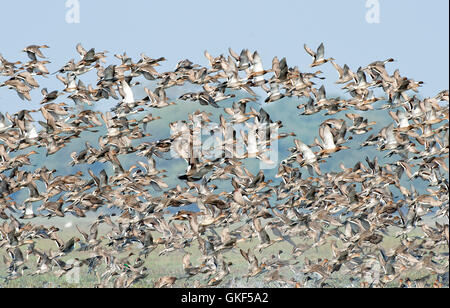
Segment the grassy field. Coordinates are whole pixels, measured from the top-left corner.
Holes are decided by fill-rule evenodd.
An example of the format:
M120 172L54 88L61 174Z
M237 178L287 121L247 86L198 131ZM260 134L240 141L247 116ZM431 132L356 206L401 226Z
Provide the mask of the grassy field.
M239 249L246 251L251 248L260 262L280 253L281 259L292 259L292 246L284 242L279 242L259 252L255 248L259 243L258 238L237 244L237 247L223 254L226 261L232 263L230 267L231 272L220 286L231 287L280 287L293 286L288 284L275 282L264 282L265 274L247 279L241 277L248 272L248 264L241 255ZM162 256L158 256L162 249L161 245L149 254L145 261L144 266L148 268L148 277L131 286L135 287L152 287L159 277L166 276L185 277L182 265L182 258L186 252L192 253L191 260L194 267L200 265L199 259L201 255L199 251L197 241L194 241L190 247L185 248L185 252L179 251L174 251ZM31 256L27 264L30 268L24 272L24 276L17 279L6 282L1 278L0 287L71 287L75 288L96 286L99 281L99 277L92 273L88 275L86 266L81 267L78 278L75 283L64 276L58 278L52 273L37 275L32 275L36 269L35 256ZM305 258L312 260L333 258L329 242L318 248L310 249L296 259L299 263L289 268L285 267L279 273L286 279L292 278L298 281L302 281L304 277L300 270ZM328 286L352 286L359 287L359 284L353 285L349 281L350 276L342 274L343 270L333 274L327 281ZM192 287L195 280L202 285L206 284L209 276L205 274L200 274L188 279L181 278L176 281L174 287ZM46 238L36 242L36 248L42 251L56 250L55 242ZM386 236L380 244L385 250L397 247L401 240L391 236ZM92 256L92 252L74 252L61 259L67 262L74 258L81 260ZM80 236L74 226L61 230L60 235L62 239L66 240L73 236ZM126 258L130 253L139 254L139 249L135 247L117 255L117 259ZM428 274L424 271L412 273L405 273L401 276L417 279ZM6 277L6 269L3 262L0 266L0 277ZM307 239L293 238L296 244L309 244ZM75 222L80 228L87 230L86 222ZM421 236L421 230L414 230L409 236ZM99 236L103 235L109 230L104 227L99 229ZM96 269L99 273L103 273L104 263ZM0 249L0 258L5 254L4 250ZM128 261L132 262L137 258L133 255ZM428 278L433 281L437 277L433 275ZM154 238L158 238L158 234L154 232ZM389 285L395 287L399 285L393 283ZM444 249L448 252L448 248L437 248L440 250ZM24 256L26 248L22 246ZM311 281L310 286L314 286Z

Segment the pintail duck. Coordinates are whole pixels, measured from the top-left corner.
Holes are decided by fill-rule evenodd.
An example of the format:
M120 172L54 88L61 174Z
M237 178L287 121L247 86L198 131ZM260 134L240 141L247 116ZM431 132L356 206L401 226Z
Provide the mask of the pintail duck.
M355 74L351 71L347 64L345 64L343 68L341 67L333 61L332 60L330 61L337 71L339 75L339 79L334 83L339 84L347 83L355 78Z
M329 125L325 124L320 126L319 131L319 135L323 142L319 142L318 143L316 139L316 144L322 149L318 154L319 156L323 156L323 154L328 154L333 153L339 151L343 149L349 149L349 147L336 144L336 138L333 134Z
M285 57L280 60L282 61L279 61L277 57L274 57L272 63L272 70L278 82L282 82L286 81L288 76L289 70L286 59Z
M75 244L76 243L80 241L80 239L76 237L74 237L70 238L67 242L65 242L58 237L56 233L52 233L50 237L56 244L59 250L59 254L58 255L60 256L68 254L74 250Z
M256 50L252 56L252 60L251 71L247 78L250 80L251 79L252 79L252 83L254 86L258 86L263 84L267 82L266 81L263 76L270 71L264 69L261 58L258 52Z
M314 114L320 112L321 109L315 104L315 100L311 97L310 96L307 102L308 103L298 105L297 108L299 109L303 109L304 107L304 111L299 115L309 115Z
M7 119L1 111L0 114L0 133L1 133L7 130L12 127L12 124L7 124Z
M313 67L321 65L330 61L334 60L336 59L332 58L325 59L324 54L324 45L322 42L317 49L317 52L315 52L309 48L306 44L304 44L304 48L309 55L313 58L313 63L309 66Z
M30 45L22 50L22 51L27 53L28 57L33 61L37 61L37 56L41 58L45 58L40 49L43 48L49 48L49 46L47 45Z
M154 286L155 288L172 287L175 283L177 279L176 277L170 276L162 276L164 277L160 277L155 283Z
M4 87L5 86L11 89L14 89L18 95L22 100L27 99L25 100L31 101L30 91L33 89L29 86L22 80L16 77L14 77L10 79L1 84L0 83L0 87Z
M237 67L239 71L243 71L242 70L246 71L250 68L252 64L251 62L253 58L253 57L248 49L243 49L239 55L238 55L230 48L229 47L229 52L232 57L237 61Z
M369 126L371 126L376 124L376 122L374 121L368 122L368 119L363 118L361 115L353 113L346 113L345 116L353 121L353 125L348 128L349 132L353 133L358 135L366 133L374 128Z
M1 53L0 54L0 60L1 64L0 69L0 75L9 76L13 76L17 71L16 65L22 64L22 62L21 61L11 62L7 60L3 57Z
M161 87L157 87L154 92L149 89L144 87L145 92L147 93L147 97L143 99L145 100L143 101L150 101L151 103L147 105L154 108L163 108L172 105L176 105L176 103L174 102L170 102L168 97L166 95L165 89Z
M321 172L319 168L318 159L317 155L305 144L298 139L295 139L294 142L296 147L294 151L295 159L299 162L300 166L305 166L308 168L308 172L312 175L313 174L313 170L315 170L317 174L321 175ZM296 155L299 154L301 155Z
M218 57L213 57L206 49L204 52L204 55L207 59L211 68L209 71L211 73L216 72L222 70L222 63L224 59L222 54Z
M270 89L264 84L263 83L262 88L268 93L268 97L265 99L265 103L268 103L276 101L284 97L285 96L284 94L280 92L279 85L277 82L273 81L272 81L268 84L270 85Z

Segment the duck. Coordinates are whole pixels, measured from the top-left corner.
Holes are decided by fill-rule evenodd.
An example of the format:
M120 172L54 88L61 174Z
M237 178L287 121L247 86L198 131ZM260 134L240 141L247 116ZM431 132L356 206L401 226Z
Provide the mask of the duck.
M319 175L321 175L321 173L318 162L318 158L316 154L304 143L299 140L300 139L296 139L294 140L295 146L295 153L299 153L301 155L299 156L295 155L297 161L299 162L300 166L307 166L308 170L308 171L311 175L313 174L313 170Z
M349 147L337 144L336 145L335 139L336 139L332 132L330 126L327 124L325 124L320 126L319 131L319 135L322 140L322 142L318 142L316 138L316 143L321 149L321 151L317 154L320 156L329 155L329 154L337 152L344 149L349 149Z
M335 60L334 58L327 58L327 60L324 56L324 45L322 42L317 49L317 51L315 52L309 48L306 44L304 44L304 48L309 55L313 58L313 63L310 64L310 67L315 67L321 65L330 61Z
M247 77L248 80L252 80L251 83L254 86L259 86L267 82L264 78L264 75L270 71L264 69L262 62L262 60L258 52L256 51L255 51L252 56L252 64L250 68L251 72L250 73Z
M81 240L77 237L72 237L66 242L60 239L56 233L52 233L50 237L56 244L59 250L58 254L56 255L61 256L66 255L70 253L74 250L75 244Z
M22 100L26 100L31 101L30 90L31 92L32 88L26 84L25 83L25 82L20 79L16 77L14 77L0 84L0 88L5 86L9 88L10 89L14 89L18 95Z
M154 108L162 108L167 107L172 105L176 105L176 103L172 101L173 102L170 102L166 95L166 93L164 89L160 87L156 88L154 92L149 89L145 87L144 88L145 92L147 93L147 97L143 99L145 100L143 101L150 101L151 103L147 105Z
M285 96L284 94L280 92L279 85L277 82L273 81L271 81L270 83L269 81L270 88L269 88L264 84L263 83L262 87L268 94L267 98L263 101L266 103L270 103L281 99Z
M348 82L354 79L355 78L355 74L351 71L347 64L346 65L345 63L343 68L341 67L336 63L332 60L331 59L330 63L334 66L337 71L339 75L339 79L334 83L339 84L343 84Z
M21 51L26 52L31 61L37 61L37 57L44 58L45 58L40 49L45 48L51 48L47 45L30 45L28 46Z

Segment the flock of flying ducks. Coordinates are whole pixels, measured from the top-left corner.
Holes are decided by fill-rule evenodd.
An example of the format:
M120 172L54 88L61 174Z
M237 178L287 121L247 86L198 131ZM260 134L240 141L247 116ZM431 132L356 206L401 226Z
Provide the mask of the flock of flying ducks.
M7 270L5 281L48 273L63 276L76 266L85 268L98 278L97 287L128 287L149 276L145 261L150 254L164 255L182 251L183 276L161 276L154 282L154 287L168 287L183 284L199 287L227 285L233 276L233 265L224 254L231 250L240 253L249 268L243 278L260 277L267 283L274 282L291 287L332 285L336 275L350 278L350 285L380 287L390 285L416 287L448 285L448 266L449 228L448 219L449 189L448 175L449 129L448 89L424 100L416 95L422 83L402 76L397 69L391 76L386 66L394 60L376 61L353 72L346 64L342 67L332 58L326 58L323 43L315 51L305 45L305 50L313 59L310 67L332 64L338 74L337 84L349 95L348 99L328 97L324 86L315 86L323 78L321 71L303 72L297 67L289 67L286 59L273 58L272 67L266 70L258 53L245 49L238 53L229 48L229 55L214 56L205 51L208 66L197 65L186 59L179 62L173 71L160 72L156 69L165 58L153 59L142 53L137 63L125 54L114 55L120 63L106 66L106 53L84 48L78 43L79 61L72 59L55 73L62 86L61 90L41 89L41 107L36 110L22 110L14 114L0 113L0 222L0 247L5 253L3 260ZM258 132L256 152L250 153L249 137L243 133L240 154L235 134L222 141L228 155L213 159L189 155L191 140L179 140L187 134L175 134L165 139L149 141L148 124L161 118L151 114L152 108L162 108L191 101L223 110L217 130L225 133L231 125L244 124ZM309 145L295 138L289 155L279 162L276 179L266 179L264 171L252 174L242 162L251 155L264 162L273 163L265 151L275 139L297 137L292 133L272 134L270 128L282 128L282 121L274 121L263 108L256 109L247 105L258 100L257 88L266 92L265 104L289 97L301 99L299 120L323 111L325 120L318 127L320 139ZM15 91L22 100L31 100L31 92L39 88L40 79L51 76L46 66L49 62L42 51L47 45L31 45L22 51L28 55L27 62L11 62L0 56L0 86ZM106 131L94 146L86 141L85 147L71 153L67 161L68 166L88 166L88 175L80 171L64 175L43 165L29 171L41 148L48 158L67 146L84 132L96 133L104 124ZM320 165L339 151L349 151L349 139L372 132L361 146L376 148L385 156L397 158L394 162L381 164L376 157L355 162L354 166L339 165L340 171L323 172ZM120 214L114 216L105 210L91 223L88 231L77 228L80 235L63 242L59 228L34 224L31 218L76 216L82 218L103 208L119 209ZM168 171L157 168L157 161L167 158L173 148L189 165L175 187L169 187L164 180ZM375 123L364 117L375 109L386 109L393 122L376 133L372 131ZM211 113L196 110L181 127L191 137L196 117L203 124L211 123ZM183 94L176 100L169 99L166 89L187 84L197 85L202 90ZM157 83L155 90L144 87L147 96L137 99L132 88L140 84L138 77ZM84 108L107 99L119 101L111 111L103 112ZM331 258L299 258L322 246L329 247ZM293 249L267 257L264 250L281 241ZM119 156L133 153L141 158L130 168L124 168ZM35 246L42 238L53 241L56 248L45 251ZM80 78L90 71L96 71L97 83L86 85ZM200 255L194 266L186 247L198 247ZM385 249L383 240L391 235L398 238L394 248ZM85 258L77 257L71 265L64 261L72 252L84 252ZM96 174L88 165L99 162L106 167ZM257 240L254 249L243 250L240 244ZM24 202L18 202L13 195L23 191L28 193ZM231 183L229 191L220 191L214 183ZM168 211L194 204L199 211L180 210ZM416 179L421 179L426 189L415 188ZM345 111L345 118L329 117ZM300 274L287 279L286 271ZM410 277L410 273L423 273L422 277ZM247 97L236 99L237 90ZM99 236L100 225L108 231ZM106 164L112 166L113 172L108 174ZM287 104L295 100L283 100L278 104ZM43 120L33 120L37 113ZM372 270L377 263L380 271Z

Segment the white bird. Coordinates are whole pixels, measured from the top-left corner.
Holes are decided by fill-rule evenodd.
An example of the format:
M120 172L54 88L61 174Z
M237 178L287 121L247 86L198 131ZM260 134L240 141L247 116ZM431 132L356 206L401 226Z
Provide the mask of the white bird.
M264 69L261 58L259 55L257 51L255 51L253 55L253 63L251 67L251 73L249 77L253 77L253 84L256 85L260 85L265 83L266 81L264 78L264 74L265 74L269 71L264 70Z
M127 104L131 104L135 102L134 95L132 90L130 86L125 80L126 79L122 79L121 82L121 87L119 87L119 93L122 95L123 99L123 103Z
M311 175L313 174L313 170L315 170L317 174L321 175L321 171L320 171L316 154L305 144L299 140L295 138L294 142L296 146L296 150L301 153L302 158L299 162L300 166L304 166L306 165L308 169L308 171ZM298 157L297 160L298 162Z

